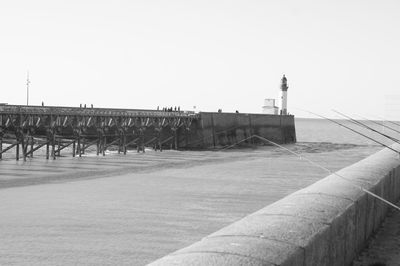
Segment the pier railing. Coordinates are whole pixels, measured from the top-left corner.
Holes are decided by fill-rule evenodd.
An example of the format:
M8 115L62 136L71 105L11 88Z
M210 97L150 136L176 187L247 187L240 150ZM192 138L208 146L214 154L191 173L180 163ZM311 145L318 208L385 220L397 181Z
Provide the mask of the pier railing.
M86 115L99 116L112 116L116 117L120 116L143 117L185 117L198 118L199 115L194 112L190 111L167 111L157 110L135 109L126 109L106 108L76 107L40 106L9 105L0 105L0 114L30 114L43 115L47 114L52 115L77 115L82 116Z

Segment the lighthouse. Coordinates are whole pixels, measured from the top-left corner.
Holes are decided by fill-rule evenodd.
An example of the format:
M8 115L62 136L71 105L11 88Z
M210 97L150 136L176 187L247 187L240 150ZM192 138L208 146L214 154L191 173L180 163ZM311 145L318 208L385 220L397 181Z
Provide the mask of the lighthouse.
M281 100L281 115L287 115L287 92L288 88L287 83L287 79L284 74L281 80L281 89L282 93Z

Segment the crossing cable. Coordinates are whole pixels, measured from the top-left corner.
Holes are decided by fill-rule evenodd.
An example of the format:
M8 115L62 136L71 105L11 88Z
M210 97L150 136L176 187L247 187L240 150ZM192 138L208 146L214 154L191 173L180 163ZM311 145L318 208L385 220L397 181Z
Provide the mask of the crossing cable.
M269 143L282 149L287 151L303 160L304 160L317 167L325 171L330 174L334 175L350 183L350 185L372 196L373 197L378 199L390 206L400 211L400 207L383 198L376 194L364 188L353 183L353 180L347 178L341 175L336 172L334 172L327 168L313 161L308 158L303 156L299 153L293 151L277 143L263 137L257 135L253 135L236 143L227 147L221 149L221 151L233 147L246 140L252 138L257 138L261 140ZM371 185L373 184L369 182L368 182L367 183Z

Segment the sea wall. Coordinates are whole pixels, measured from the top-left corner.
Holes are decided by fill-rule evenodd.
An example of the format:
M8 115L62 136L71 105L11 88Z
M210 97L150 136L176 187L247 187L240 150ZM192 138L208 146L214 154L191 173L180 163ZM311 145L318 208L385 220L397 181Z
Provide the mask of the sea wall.
M279 143L287 143L296 142L296 136L294 120L294 116L290 115L274 115L238 113L224 113L200 112L200 119L193 122L188 132L182 127L178 133L179 139L179 147L196 149L217 148L233 144L242 141L245 143L266 143L256 138L246 139L253 135L257 135Z
M350 265L356 254L362 250L371 234L379 227L385 216L389 206L363 190L368 190L392 202L396 202L400 195L400 162L399 155L388 149L383 150L357 163L343 169L256 212L206 237L190 246L177 251L152 263L153 266L160 265L290 265ZM394 145L395 149L400 150L400 145Z

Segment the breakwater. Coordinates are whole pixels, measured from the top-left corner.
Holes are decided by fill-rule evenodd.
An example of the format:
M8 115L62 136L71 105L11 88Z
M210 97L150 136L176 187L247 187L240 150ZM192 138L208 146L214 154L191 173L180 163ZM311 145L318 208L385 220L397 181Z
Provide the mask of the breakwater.
M149 265L350 265L355 256L365 245L367 240L380 225L386 214L388 206L378 199L364 192L361 188L366 189L392 202L396 202L400 195L400 164L398 155L386 148L361 161L343 169L337 172L343 179L333 174L266 207L204 238L200 241L156 261ZM394 145L395 149L400 149L400 145Z
M196 149L213 148L222 147L243 141L250 144L260 144L264 143L257 139L246 139L254 134L268 139L278 143L292 143L296 142L296 133L295 129L294 116L290 115L276 115L237 113L225 113L201 112L198 120L192 122L190 130L186 132L180 131L180 142L182 147Z

